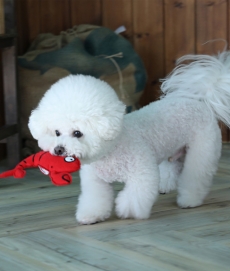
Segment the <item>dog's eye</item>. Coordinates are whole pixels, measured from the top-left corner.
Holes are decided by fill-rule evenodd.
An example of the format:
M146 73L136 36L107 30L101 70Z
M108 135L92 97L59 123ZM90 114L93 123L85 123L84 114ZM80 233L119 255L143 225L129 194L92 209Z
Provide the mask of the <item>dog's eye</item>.
M60 136L62 134L57 130L55 130L56 136Z
M73 136L79 138L83 136L83 134L79 131L74 131L73 134Z

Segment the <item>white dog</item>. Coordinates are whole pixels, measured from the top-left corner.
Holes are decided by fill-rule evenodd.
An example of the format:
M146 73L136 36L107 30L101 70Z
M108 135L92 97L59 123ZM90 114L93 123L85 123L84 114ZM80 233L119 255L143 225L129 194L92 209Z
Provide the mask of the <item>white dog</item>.
M30 116L29 127L34 138L38 140L40 148L53 154L60 155L72 155L80 158L82 165L80 173L81 181L81 193L77 207L76 218L79 223L88 224L103 221L110 216L113 206L113 191L111 183L115 181L124 182L126 186L119 193L115 201L117 215L122 218L147 219L150 215L152 206L156 200L159 192L167 192L176 187L178 191L177 202L181 208L193 207L201 205L209 191L213 177L216 171L221 152L221 132L217 122L221 120L230 127L230 53L225 52L215 57L207 56L184 56L180 61L193 60L190 64L178 66L169 77L163 81L162 90L165 95L162 99L132 113L125 115L125 105L119 101L113 89L106 83L90 76L78 75L72 75L60 80L49 89ZM187 151L183 164L177 159L180 155L182 149ZM170 156L176 157L174 162L166 162Z

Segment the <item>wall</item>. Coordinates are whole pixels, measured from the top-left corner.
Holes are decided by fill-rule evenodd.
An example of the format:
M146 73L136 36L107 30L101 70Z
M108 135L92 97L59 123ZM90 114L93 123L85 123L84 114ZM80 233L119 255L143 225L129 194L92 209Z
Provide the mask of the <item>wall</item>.
M44 33L51 32L57 34L61 31L71 27L74 25L87 23L105 26L115 30L119 26L124 25L127 29L125 37L129 39L138 53L142 57L148 73L148 81L145 93L141 101L142 105L148 104L159 96L158 86L159 78L164 77L167 73L171 71L177 58L185 54L192 53L202 53L215 54L219 51L223 50L226 44L223 40L229 41L229 26L230 10L229 8L230 0L180 0L176 1L172 0L17 0L17 22L19 37L18 42L20 55L25 52L34 38L40 33ZM228 129L223 126L222 131L224 141L230 141L230 134ZM204 43L214 39L224 39L214 42Z

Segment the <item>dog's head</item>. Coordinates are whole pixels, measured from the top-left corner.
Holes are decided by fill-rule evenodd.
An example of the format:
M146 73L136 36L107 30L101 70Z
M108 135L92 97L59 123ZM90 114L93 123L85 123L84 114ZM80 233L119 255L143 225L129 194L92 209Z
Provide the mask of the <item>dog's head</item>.
M41 100L37 108L33 110L29 119L29 128L34 138L38 140L38 144L40 148L53 154L60 155L74 155L83 160L91 160L102 155L105 150L108 150L108 146L117 138L121 131L125 109L125 105L119 100L114 90L105 82L90 76L78 75L71 75L56 82L45 94Z

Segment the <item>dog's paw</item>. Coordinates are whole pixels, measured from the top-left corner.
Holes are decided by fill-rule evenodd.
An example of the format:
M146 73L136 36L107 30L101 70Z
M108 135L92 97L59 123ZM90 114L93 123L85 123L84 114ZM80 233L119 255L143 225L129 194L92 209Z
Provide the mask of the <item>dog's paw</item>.
M120 192L115 201L116 207L115 209L117 216L124 219L133 217L131 208L130 207L127 199L125 200L122 196L121 192Z
M168 193L171 191L176 190L177 186L176 181L177 181L175 177L176 176L173 176L169 174L165 175L167 174L161 174L160 179L159 185L158 189L159 193L163 194Z
M79 224L84 225L88 225L97 223L103 221L96 217L84 217L80 218L76 218Z
M138 199L132 196L131 195L130 199L124 191L121 191L118 195L115 201L116 205L116 212L117 216L124 219L129 218L141 219L145 219L149 218L150 214L150 208L146 206L146 208L143 206L144 200L142 202L142 206L140 203L139 205Z
M96 214L90 214L82 213L77 211L76 214L76 220L77 220L79 224L86 225L93 224L104 221L105 220L110 216L110 212L105 213L101 214L97 213L99 214L94 213Z
M161 178L159 185L159 193L161 194L165 194L170 192L171 191L176 190L177 187L176 182L177 181L168 180L166 179L162 180Z
M203 201L203 199L201 199L191 194L192 195L187 194L186 195L182 195L178 196L177 201L178 206L182 208L190 208L197 207L201 205L202 205Z

